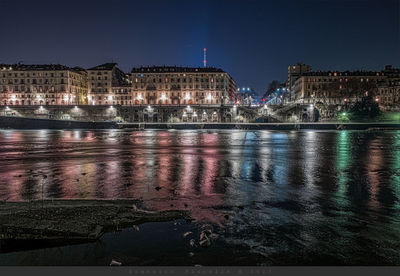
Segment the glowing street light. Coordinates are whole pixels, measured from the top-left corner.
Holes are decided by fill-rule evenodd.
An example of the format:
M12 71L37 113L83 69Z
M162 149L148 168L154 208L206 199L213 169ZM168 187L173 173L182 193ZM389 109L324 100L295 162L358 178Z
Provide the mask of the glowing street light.
M141 100L139 101L143 100L143 98L141 94L138 94L137 99L137 100Z
M212 95L209 93L206 98L208 100L212 100Z
M165 94L163 93L161 96L161 100L163 101L167 100L167 98Z
M186 100L190 100L190 94L188 93L187 92L184 98Z

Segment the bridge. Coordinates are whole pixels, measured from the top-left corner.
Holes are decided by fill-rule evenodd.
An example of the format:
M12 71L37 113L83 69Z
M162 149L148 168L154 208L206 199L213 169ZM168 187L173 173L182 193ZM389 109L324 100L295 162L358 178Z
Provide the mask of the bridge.
M241 123L264 122L280 122L279 117L273 114L269 114L267 109L262 106L257 106L253 107L247 106L225 105L189 105L185 106L181 105L144 105L122 106L101 105L94 106L84 105L78 106L62 105L28 106L17 105L13 106L0 106L0 115L5 116L62 120L79 121L91 121L100 122L109 121L129 123L195 123L199 122L206 123L226 123L237 122Z

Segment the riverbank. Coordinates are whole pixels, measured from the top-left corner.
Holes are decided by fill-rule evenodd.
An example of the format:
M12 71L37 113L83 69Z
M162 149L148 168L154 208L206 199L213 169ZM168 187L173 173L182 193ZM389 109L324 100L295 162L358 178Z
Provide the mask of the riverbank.
M93 122L81 121L61 120L43 119L19 117L0 116L0 129L119 129L164 129L190 130L201 129L211 130L226 129L261 130L323 130L366 130L371 129L375 130L386 129L400 129L400 122L355 122L351 123L333 122L299 123L221 123L217 122L211 123L195 123L191 122L175 123L149 123L141 122L127 123L105 122Z
M48 119L34 118L20 117L12 116L0 116L0 129L63 129L110 129L119 128L115 122L107 122L83 121L61 120Z
M171 210L155 212L140 209L141 201L137 200L44 200L42 201L20 202L8 202L2 201L0 204L0 240L36 240L83 241L83 242L95 240L99 238L105 233L115 231L119 231L125 228L147 222L157 222L170 221L176 219L192 220L189 212L184 210Z
M136 129L165 129L190 130L203 129L207 130L230 129L253 130L367 130L400 129L400 123L351 123L329 122L323 122L319 123L124 123L118 124L119 128Z

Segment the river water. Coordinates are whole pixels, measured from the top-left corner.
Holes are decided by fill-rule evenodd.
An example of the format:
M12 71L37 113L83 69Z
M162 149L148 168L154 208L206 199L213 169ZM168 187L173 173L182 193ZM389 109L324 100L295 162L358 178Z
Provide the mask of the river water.
M148 223L116 233L105 234L99 242L47 248L43 245L14 249L0 250L0 265L108 265L113 258L127 265L381 265L400 265L400 131L250 131L232 130L214 131L196 130L180 131L74 130L70 131L44 130L32 131L0 130L0 200L19 201L46 198L139 198L144 200L146 208L157 210L174 209L186 209L191 211L194 221L189 223L180 220L163 223ZM188 237L181 236L188 230L194 233L190 236L198 242L200 230L207 224L217 235L208 248L190 246Z

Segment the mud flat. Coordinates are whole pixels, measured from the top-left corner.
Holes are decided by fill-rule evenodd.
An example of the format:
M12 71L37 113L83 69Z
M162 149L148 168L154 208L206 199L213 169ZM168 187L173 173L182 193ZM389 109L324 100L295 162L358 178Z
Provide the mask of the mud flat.
M45 240L92 241L97 239L107 232L117 231L143 223L148 222L159 222L168 221L179 219L191 220L191 216L188 211L180 210L169 210L157 212L142 210L140 207L142 203L138 200L46 200L42 201L20 202L0 202L0 240Z

